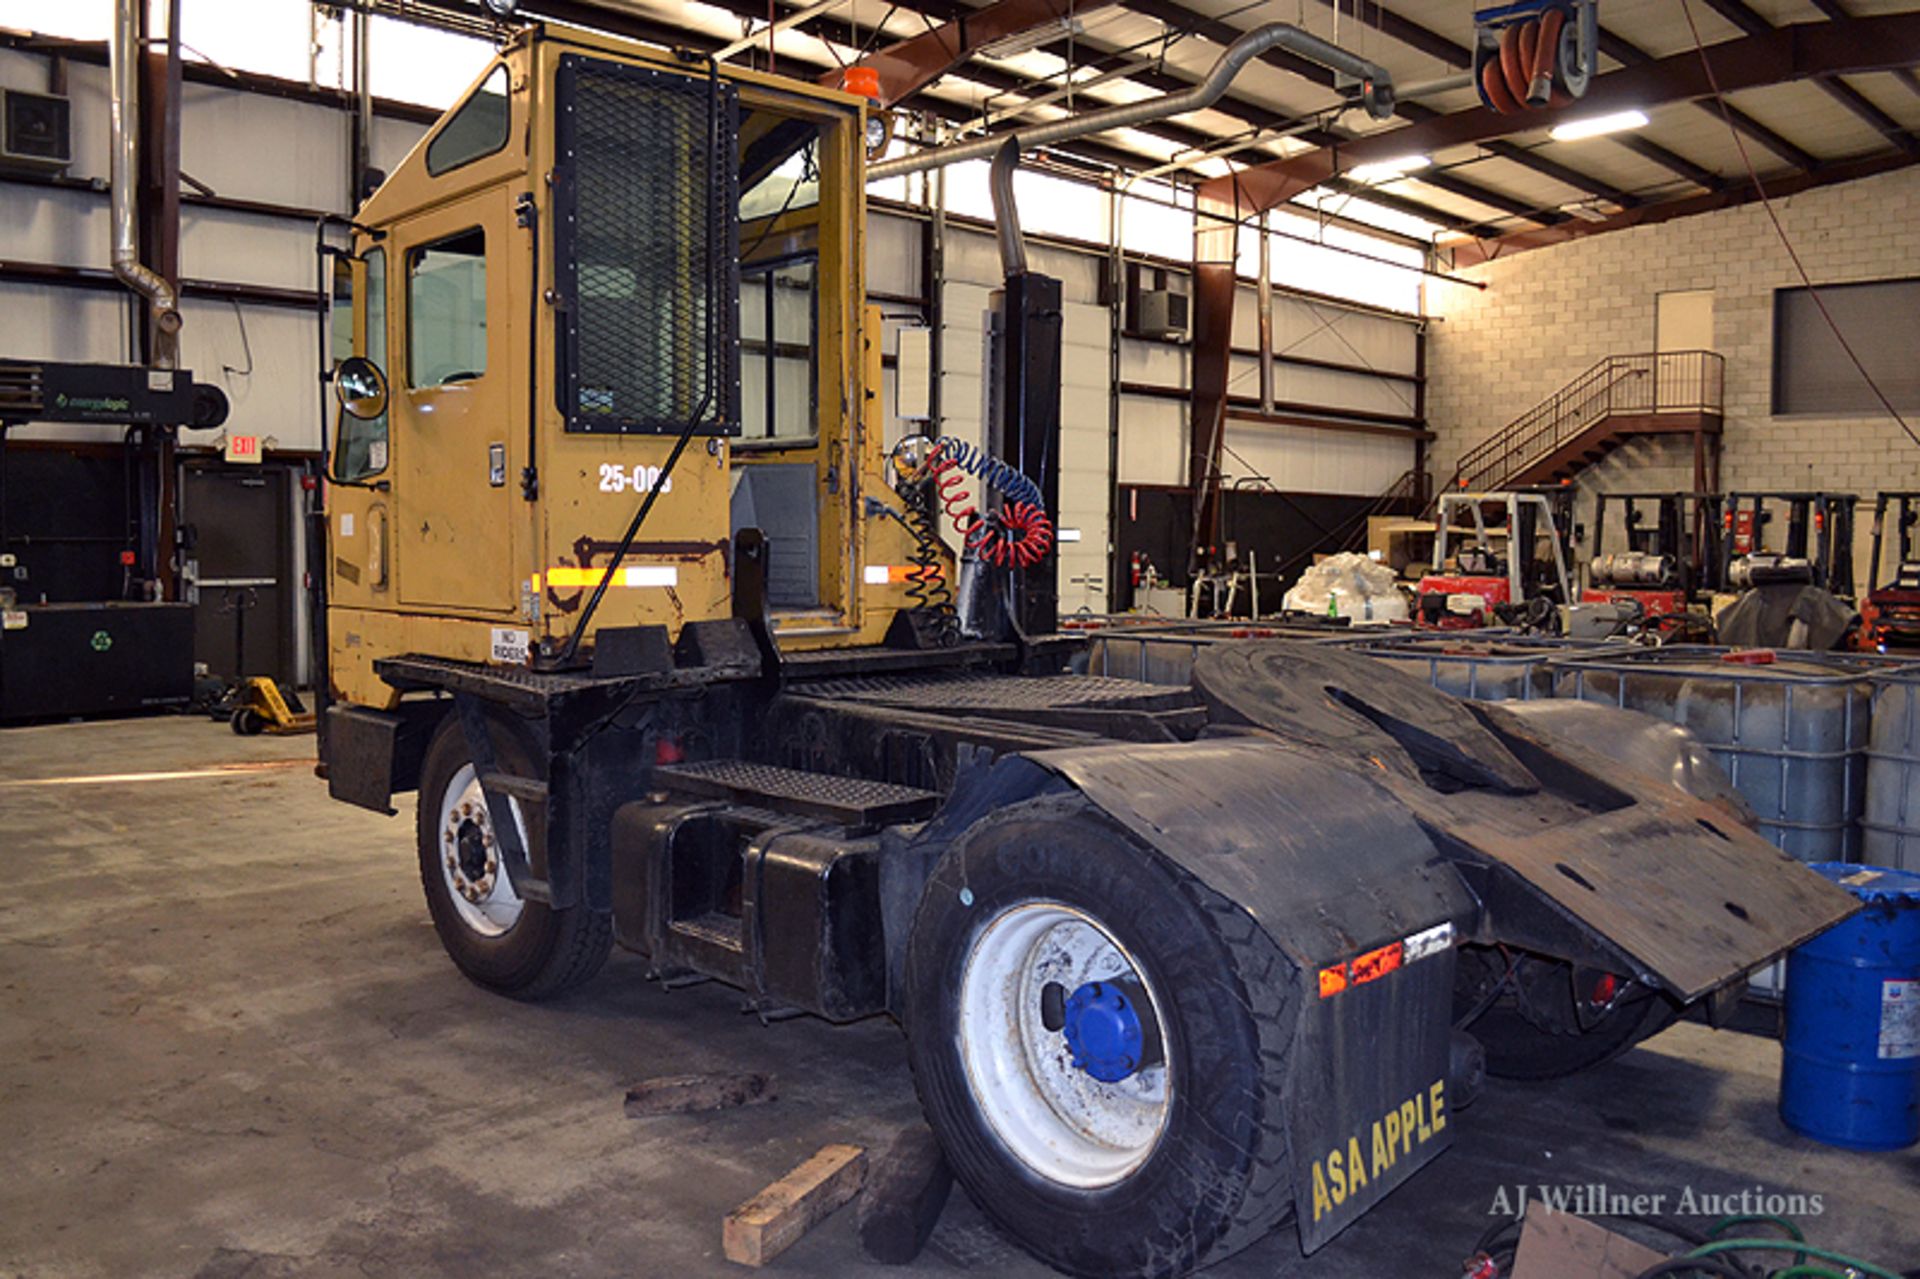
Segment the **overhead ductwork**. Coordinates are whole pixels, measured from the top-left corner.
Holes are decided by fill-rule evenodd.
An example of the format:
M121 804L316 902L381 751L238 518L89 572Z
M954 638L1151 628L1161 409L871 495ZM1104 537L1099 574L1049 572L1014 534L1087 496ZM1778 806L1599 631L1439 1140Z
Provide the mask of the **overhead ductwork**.
M135 184L138 180L139 142L136 113L139 48L137 0L116 0L110 47L112 265L114 275L150 304L154 339L151 350L157 367L173 368L177 346L175 338L182 324L177 291L171 282L140 260L137 235L138 214Z
M1129 104L1116 105L1019 130L923 151L868 166L868 179L878 180L993 156L991 189L1002 268L1009 277L1026 270L1026 253L1011 181L1021 151L1122 128L1135 127L1207 108L1219 100L1239 73L1254 59L1273 49L1283 48L1358 81L1363 105L1376 119L1392 115L1395 100L1388 70L1290 24L1276 23L1256 28L1237 39L1225 50L1202 81L1188 89Z
M1187 89L1128 104L1116 105L1017 130L1018 148L1025 150L1060 143L1106 131L1143 125L1207 108L1219 100L1239 73L1254 59L1271 50L1282 48L1359 82L1362 105L1376 118L1387 118L1394 110L1394 94L1388 70L1292 25L1275 22L1247 32L1226 49L1201 82ZM1003 134L921 151L868 166L869 180L884 179L995 155L1008 138Z

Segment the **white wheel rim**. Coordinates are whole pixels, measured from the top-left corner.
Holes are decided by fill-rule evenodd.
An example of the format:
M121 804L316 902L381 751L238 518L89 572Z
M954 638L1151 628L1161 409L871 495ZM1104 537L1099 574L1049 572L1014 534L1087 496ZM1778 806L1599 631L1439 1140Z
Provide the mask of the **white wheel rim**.
M1091 1190L1121 1182L1147 1161L1164 1130L1170 1113L1173 1081L1166 1063L1153 1064L1115 1083L1103 1083L1073 1064L1064 1033L1046 1029L1042 1019L1042 989L1051 981L1071 992L1088 982L1131 976L1145 991L1163 1038L1168 1026L1149 976L1095 918L1059 901L1035 901L1007 908L988 922L973 940L961 984L959 1046L972 1096L1000 1141L1029 1168L1054 1183Z
M466 927L484 937L499 937L511 929L519 918L525 904L514 891L503 865L486 799L473 766L468 763L452 777L442 797L439 827L439 867L457 916ZM524 849L526 845L526 825L517 800L508 799Z

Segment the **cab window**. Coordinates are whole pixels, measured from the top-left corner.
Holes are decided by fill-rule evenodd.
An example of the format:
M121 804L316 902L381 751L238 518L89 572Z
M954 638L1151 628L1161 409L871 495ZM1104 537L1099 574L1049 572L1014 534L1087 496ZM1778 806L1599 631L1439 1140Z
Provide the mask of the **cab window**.
M818 336L817 260L810 256L776 262L744 264L741 269L741 368L743 444L757 440L808 441L817 436Z
M385 370L387 366L386 268L385 250L376 247L367 252L359 269L336 275L336 322L343 318L349 327L358 320L360 338L354 343L351 326L344 332L336 331L335 352L354 350ZM334 469L337 479L356 483L385 471L388 464L388 418L385 412L372 419L357 419L344 412L340 414ZM363 309L355 307L352 294L357 282L363 294Z
M474 380L485 374L487 354L486 257L484 232L476 228L429 245L415 248L407 254L408 382L413 388L428 388Z
M430 175L438 176L503 149L508 140L510 122L508 103L508 73L505 65L498 65L475 91L452 115L429 143L426 152L426 165Z
M791 121L770 131L759 144L749 149L743 161L743 188L738 210L740 221L750 222L816 206L820 200L819 129L801 122ZM788 145L795 149L781 157L780 150ZM751 246L742 255L751 256Z

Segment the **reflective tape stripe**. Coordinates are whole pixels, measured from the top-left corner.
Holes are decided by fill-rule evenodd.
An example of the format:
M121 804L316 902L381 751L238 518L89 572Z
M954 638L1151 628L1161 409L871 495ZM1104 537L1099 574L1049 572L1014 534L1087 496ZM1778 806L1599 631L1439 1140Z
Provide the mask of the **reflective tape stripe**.
M867 565L864 569L863 580L866 585L878 585L901 584L910 581L914 565Z
M1379 979L1400 968L1403 963L1403 947L1401 942L1395 942L1364 954L1353 960L1351 966L1352 985L1359 985Z
M629 565L615 572L609 585L625 587L677 587L677 567L669 565ZM584 568L569 566L557 566L549 569L546 576L548 585L555 589L591 589L598 584L605 572L602 567Z
M1319 996L1324 999L1340 994L1351 988L1377 980L1407 965L1446 951L1455 943L1455 930L1452 922L1446 922L1363 954L1350 961L1321 969L1318 975Z
M1403 944L1404 962L1411 963L1445 951L1452 946L1454 939L1454 927L1449 921L1406 938Z

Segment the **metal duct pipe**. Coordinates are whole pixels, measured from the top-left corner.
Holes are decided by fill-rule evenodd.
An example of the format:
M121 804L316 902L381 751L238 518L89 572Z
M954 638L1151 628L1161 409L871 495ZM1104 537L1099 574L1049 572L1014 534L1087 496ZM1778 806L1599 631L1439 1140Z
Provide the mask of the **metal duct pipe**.
M1028 271L1027 258L1013 185L1021 150L1021 139L1017 134L1006 138L992 164L990 176L990 189L996 234L1004 275L1009 277Z
M1375 118L1385 118L1393 112L1394 94L1388 70L1292 25L1277 22L1251 30L1228 47L1200 83L1188 89L1129 104L1116 105L1019 130L1017 137L1022 148L1035 148L1114 129L1141 125L1203 109L1218 101L1241 70L1256 57L1275 48L1283 48L1360 81L1364 106ZM866 171L870 181L897 176L993 155L1002 144L1002 137L986 137L871 164Z
M150 303L156 338L152 348L157 367L173 368L176 348L173 338L182 325L177 292L170 281L140 261L138 250L136 184L138 179L139 143L135 110L139 49L136 0L115 0L115 17L110 40L110 70L112 269L116 277Z
M1420 81L1397 90L1397 98L1401 101L1413 101L1420 98L1474 86L1475 80L1471 72L1461 72L1425 81Z

